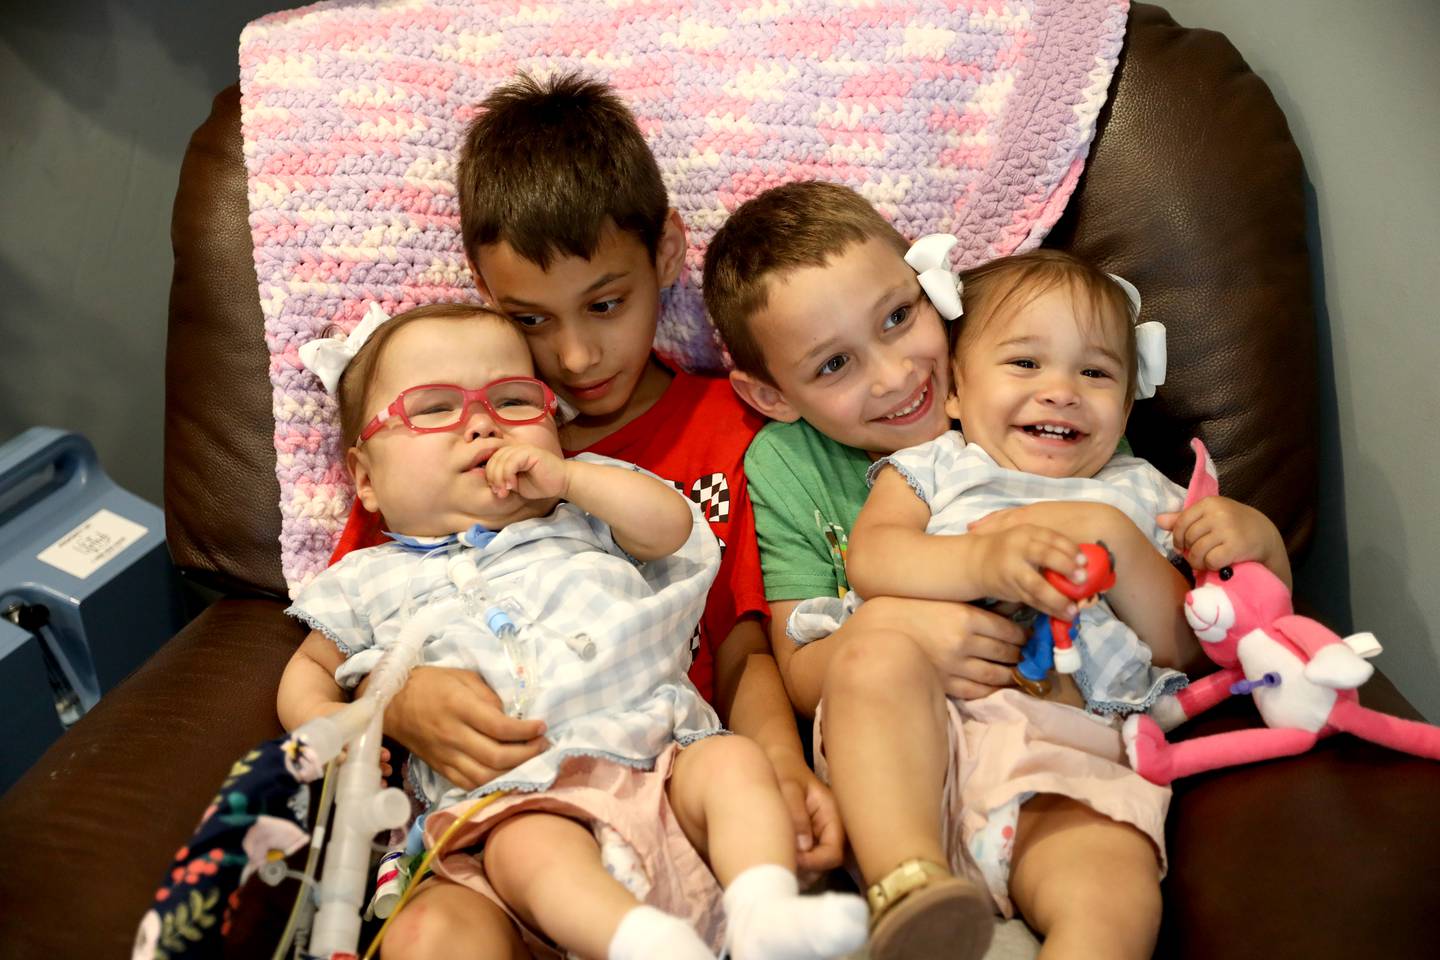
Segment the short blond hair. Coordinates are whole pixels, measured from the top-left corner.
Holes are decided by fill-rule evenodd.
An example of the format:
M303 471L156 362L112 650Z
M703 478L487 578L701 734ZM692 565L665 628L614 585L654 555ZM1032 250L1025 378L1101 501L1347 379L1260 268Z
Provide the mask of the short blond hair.
M751 319L767 305L770 280L805 267L821 267L851 247L875 238L892 245L901 257L909 249L906 240L868 201L846 186L819 181L806 181L777 186L740 205L722 226L708 246L704 262L703 290L706 307L737 369L773 385L772 379L750 325Z

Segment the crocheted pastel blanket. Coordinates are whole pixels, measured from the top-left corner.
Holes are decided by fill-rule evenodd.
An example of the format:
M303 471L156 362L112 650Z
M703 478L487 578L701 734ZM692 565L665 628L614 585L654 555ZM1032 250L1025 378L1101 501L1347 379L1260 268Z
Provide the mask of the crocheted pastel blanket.
M704 247L730 210L770 186L800 178L850 184L911 237L944 230L960 237L953 259L960 268L1035 246L1058 218L1080 174L1122 42L1129 3L1123 0L442 0L368 3L341 0L268 15L250 24L240 36L242 123L255 258L273 388L283 571L292 593L324 567L351 503L334 404L298 361L297 348L332 324L352 328L372 299L393 313L425 302L475 299L458 238L459 212L453 181L455 150L479 99L518 70L542 74L573 66L609 81L629 103L647 136L691 237L684 276L664 301L657 348L686 369L721 370L725 360L704 313L699 287Z

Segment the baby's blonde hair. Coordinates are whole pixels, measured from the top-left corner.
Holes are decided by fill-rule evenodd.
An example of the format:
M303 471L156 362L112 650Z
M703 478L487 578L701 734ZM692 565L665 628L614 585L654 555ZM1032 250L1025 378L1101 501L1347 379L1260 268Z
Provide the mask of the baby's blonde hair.
M1068 284L1079 315L1093 323L1114 323L1122 333L1124 345L1122 356L1126 372L1126 397L1134 396L1138 367L1133 308L1123 288L1109 275L1092 264L1065 251L1050 249L1038 249L1030 252L997 259L962 273L964 315L949 326L951 356L958 360L959 354L974 337L998 319L1024 307L1036 298L1063 284ZM1083 304L1090 306L1088 313L1082 313L1078 308Z

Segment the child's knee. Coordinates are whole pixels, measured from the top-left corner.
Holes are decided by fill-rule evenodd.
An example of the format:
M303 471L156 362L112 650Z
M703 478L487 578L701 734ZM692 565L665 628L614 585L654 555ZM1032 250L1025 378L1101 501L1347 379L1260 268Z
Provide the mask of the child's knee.
M382 943L381 960L426 960L451 956L456 943L464 943L476 955L511 960L529 956L514 926L498 906L478 892L452 884L433 885L414 897L391 923Z
M772 765L761 747L748 737L733 735L718 735L707 737L687 747L681 754L682 763L689 753L690 767L700 763L704 766L703 776L709 781L719 780L734 784L753 782L775 784L775 778Z
M439 945L444 943L456 932L451 928L451 920L441 911L431 911L424 897L417 897L400 912L391 923L382 944L381 955L382 960L421 960L439 955L438 951Z
M893 631L867 631L853 637L834 654L826 671L824 694L826 702L860 700L866 702L883 702L899 698L911 700L928 687L938 688L935 668L922 649L904 633Z

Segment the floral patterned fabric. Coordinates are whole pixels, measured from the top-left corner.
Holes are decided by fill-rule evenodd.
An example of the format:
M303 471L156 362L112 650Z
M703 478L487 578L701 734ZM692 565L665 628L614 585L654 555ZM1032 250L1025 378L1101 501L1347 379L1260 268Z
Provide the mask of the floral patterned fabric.
M134 960L162 960L218 957L245 884L259 871L284 871L286 858L309 842L310 784L324 771L303 739L291 735L264 743L236 762L203 816L191 841L177 851L171 868L155 895L153 906L141 920L133 952Z

